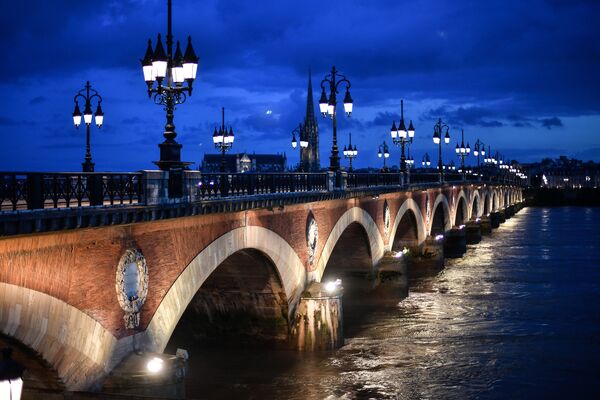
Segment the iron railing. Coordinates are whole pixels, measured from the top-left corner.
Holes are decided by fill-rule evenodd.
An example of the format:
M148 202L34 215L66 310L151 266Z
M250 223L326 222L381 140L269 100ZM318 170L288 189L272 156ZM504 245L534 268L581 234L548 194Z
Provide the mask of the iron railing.
M325 172L317 173L203 173L182 171L178 180L146 177L144 172L132 173L78 173L0 172L0 212L52 208L67 208L93 206L109 206L152 203L155 195L159 198L166 193L175 198L188 198L184 201L199 201L211 199L308 192L322 192L344 188L348 190L379 187L408 187L408 185L440 185L440 175L436 172L411 172L409 176L404 176L400 173L361 173L353 172L332 174ZM473 182L497 182L508 183L501 177L496 175L492 176L463 175L455 172L444 174L444 183Z
M142 193L142 173L38 173L0 172L0 211L53 208L67 208L74 207L131 204L136 204L141 201Z
M346 188L352 188L375 187L380 186L398 186L402 185L402 173L355 173L351 172L347 174Z
M327 190L327 173L203 173L200 178L195 182L196 190L196 197L200 199L208 199L218 197L237 197L266 194L323 191Z

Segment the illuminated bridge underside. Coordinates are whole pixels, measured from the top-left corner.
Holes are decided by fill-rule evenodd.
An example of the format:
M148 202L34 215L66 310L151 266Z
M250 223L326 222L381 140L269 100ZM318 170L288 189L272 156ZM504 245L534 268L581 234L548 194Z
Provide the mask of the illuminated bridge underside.
M265 311L291 324L301 295L310 282L321 280L338 241L360 232L365 253L352 256L364 266L374 269L385 253L407 241L419 245L433 232L443 232L493 211L500 211L522 200L521 189L516 187L467 184L360 197L335 199L272 208L185 217L154 221L8 237L0 240L0 332L35 351L52 367L68 390L93 389L121 360L135 349L157 352L163 351L180 319L190 304L207 308L211 303L210 290L227 290L227 279L235 278L235 289L242 298L259 298ZM145 257L148 273L148 293L140 312L138 330L126 329L115 289L117 265L124 252L133 247ZM319 229L312 259L307 239L307 226L313 217ZM244 257L245 268L229 266L231 258ZM253 265L258 265L269 273L255 271ZM385 222L385 209L389 210L389 226Z

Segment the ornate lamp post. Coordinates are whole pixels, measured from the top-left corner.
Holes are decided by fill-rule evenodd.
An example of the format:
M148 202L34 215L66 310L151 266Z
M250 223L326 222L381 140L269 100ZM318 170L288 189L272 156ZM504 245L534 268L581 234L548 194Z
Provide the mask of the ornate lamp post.
M440 118L434 127L433 142L439 146L439 151L438 170L440 174L440 178L443 183L444 176L443 171L442 152L442 134L445 128L445 133L443 141L446 145L450 142L449 127L445 124L443 124L441 118Z
M229 131L226 129L224 121L224 107L222 107L222 123L218 131L215 127L213 135L213 142L215 146L221 153L221 159L220 172L226 172L225 154L228 150L232 148L235 139L232 127L229 127Z
M95 98L97 103L95 115L95 122L98 128L102 127L104 115L101 106L102 99L96 90L92 89L89 81L87 81L84 89L80 90L74 97L75 107L73 114L72 114L75 127L78 128L81 123L82 118L82 114L79 107L78 100L80 97L84 103L84 110L83 117L86 128L86 152L82 168L82 172L94 172L94 164L92 161L90 141L90 126L92 122L92 99Z
M349 133L349 143L348 147L344 146L343 154L345 158L349 160L349 171L352 171L352 160L357 157L358 153L356 145L352 146L351 137L351 133Z
M414 165L414 158L411 157L410 152L410 146L408 146L407 152L407 156L406 161L408 172Z
M148 88L148 96L158 105L163 106L166 111L166 121L165 130L163 134L165 141L159 145L160 151L160 160L154 163L162 170L179 169L192 163L181 161L181 151L182 145L176 142L175 126L173 123L175 106L185 102L188 96L192 96L192 85L196 75L198 63L198 58L193 49L189 35L185 53L182 54L179 41L176 42L176 49L173 55L173 46L171 0L168 0L168 21L166 41L167 49L166 54L162 44L161 36L159 33L155 50L152 49L151 39L148 40L148 46L144 57L141 61L145 81ZM156 81L157 86L153 87ZM185 81L187 85L183 86Z
M12 349L8 348L1 349L2 357L0 361L0 399L20 400L22 393L23 383L22 376L24 371L24 367L14 360L12 358Z
M321 115L324 117L328 115L332 118L333 124L333 140L330 159L330 171L336 171L340 169L340 160L337 142L337 95L339 92L339 87L342 83L346 85L346 90L344 100L344 111L349 118L353 110L353 102L349 91L351 84L349 80L343 75L339 74L334 65L331 71L321 82L322 91L319 103ZM329 94L329 98L326 93L326 86L328 86Z
M484 157L486 153L485 150L485 144L478 139L477 140L475 144L473 154L477 159L477 172L480 176L481 174L480 161L480 155Z
M425 153L425 154L422 159L422 161L421 163L423 167L429 167L431 164L430 158L428 154L429 153Z
M456 148L455 150L457 155L461 160L460 172L462 173L463 177L464 180L465 178L465 165L464 161L467 156L469 155L471 150L469 144L465 146L464 141L464 130L461 130L461 142L460 147L458 143L457 142Z
M379 158L383 158L383 167L381 171L384 172L388 172L388 167L387 169L386 163L387 157L388 159L390 155L387 143L384 141L379 147L378 152L378 156Z
M408 130L406 128L403 116L403 100L401 100L401 117L400 122L397 129L394 120L390 132L393 144L401 147L400 172L406 172L406 168L405 145L408 143L412 143L414 138L415 130L411 119Z
M297 133L300 140L299 142L300 146L300 149L307 148L308 146L308 141L303 132L304 130L302 124L299 124L296 128L292 130L292 140L291 144L294 149L297 147L298 143L296 140L296 133ZM301 151L300 154L300 158L299 169L304 172L306 168L303 162Z

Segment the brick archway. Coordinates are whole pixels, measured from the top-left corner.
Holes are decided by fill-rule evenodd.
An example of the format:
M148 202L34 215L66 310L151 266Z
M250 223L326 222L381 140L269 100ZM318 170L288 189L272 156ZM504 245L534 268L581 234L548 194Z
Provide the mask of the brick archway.
M3 308L0 312L0 331L35 351L56 370L57 374L68 390L83 390L98 381L120 361L114 354L124 354L132 349L130 344L133 337L129 336L119 341L97 321L82 311L50 295L27 288L0 282L0 293L7 294L3 298Z
M336 244L348 226L353 223L359 223L364 229L367 234L370 248L373 266L380 260L384 252L384 242L380 232L376 223L367 211L359 207L353 207L348 210L339 218L328 237L322 251L316 264L316 268L310 273L309 280L320 281L323 275L326 266Z
M171 287L161 302L145 332L146 336L146 345L150 351L162 352L166 346L181 316L202 284L219 265L232 254L244 249L254 249L259 250L267 256L276 268L288 301L288 313L292 314L298 301L305 284L306 278L305 268L295 251L282 237L270 230L256 226L248 226L235 229L218 238L205 248L191 261Z
M398 227L404 215L408 210L412 211L415 217L416 221L417 236L418 244L420 244L426 239L427 233L426 224L422 213L417 203L411 198L407 198L402 204L397 213L394 219L394 224L390 232L389 238L390 237L389 250L390 250L397 232Z

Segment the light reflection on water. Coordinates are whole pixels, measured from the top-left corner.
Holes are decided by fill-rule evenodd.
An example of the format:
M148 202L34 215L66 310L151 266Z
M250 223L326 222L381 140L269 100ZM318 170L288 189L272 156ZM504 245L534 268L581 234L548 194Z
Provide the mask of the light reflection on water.
M252 349L191 351L188 394L197 398L316 399L346 399L381 398L413 399L482 398L486 399L537 398L587 398L600 389L600 263L598 257L600 209L567 208L539 209L524 209L479 244L470 247L463 258L446 262L448 267L436 275L411 281L410 295L395 307L371 309L342 349L328 354L298 354L293 352Z

